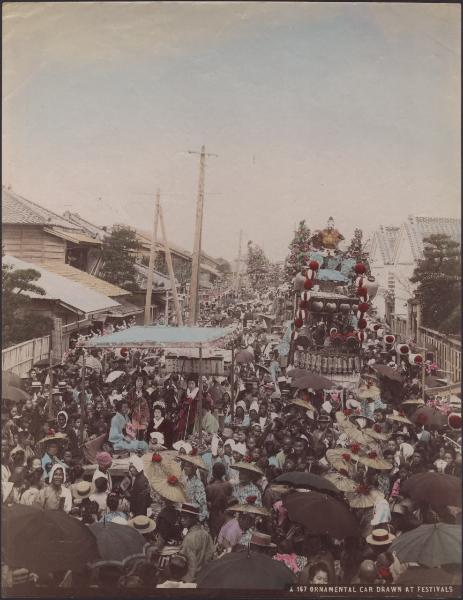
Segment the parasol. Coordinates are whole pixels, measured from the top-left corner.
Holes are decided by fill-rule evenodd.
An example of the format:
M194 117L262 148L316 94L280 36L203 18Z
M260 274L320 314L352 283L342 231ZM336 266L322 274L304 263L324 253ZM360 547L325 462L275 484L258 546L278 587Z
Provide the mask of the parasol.
M110 383L114 381L126 373L124 371L116 370L109 373L105 381L106 383Z
M236 354L235 357L235 362L238 364L248 364L254 361L254 357L252 353L246 350L242 350Z
M5 555L5 562L11 567L25 567L36 573L44 573L70 570L81 571L89 561L98 560L98 552L95 540L87 526L77 519L60 510L46 510L33 506L16 504L2 509L2 551Z
M383 365L379 364L380 365L373 365L372 367L380 376L390 380L398 382L403 383L403 378L400 373L387 365Z
M201 589L254 589L285 590L297 580L294 575L283 563L274 560L265 554L252 552L236 552L227 554L221 558L209 562L199 573L197 577L197 586Z
M96 540L99 554L102 560L122 561L130 556L143 553L146 542L142 535L135 529L127 525L118 524L110 522L98 522L89 526L89 530Z
M304 488L327 491L327 492L340 493L336 486L329 482L325 478L315 474L307 472L294 471L292 472L284 473L275 478L275 483L284 484L288 484L298 488Z
M14 402L24 402L28 400L30 396L26 392L19 388L5 383L2 379L2 399L7 400Z
M361 485L357 485L355 490L351 493L346 493L346 498L351 508L362 509L370 508L374 506L376 501L376 495L374 495L369 487Z
M6 370L2 371L2 388L4 384L18 388L21 388L23 381L22 383L21 377L10 371Z
M292 384L293 387L297 387L299 389L306 389L310 388L314 390L327 389L331 389L336 386L332 381L325 377L316 373L311 372L307 372L304 376L295 378Z
M426 502L432 505L461 506L461 479L451 475L429 471L413 475L401 484L401 492L416 501L421 501Z
M416 424L441 427L447 425L448 419L446 415L435 408L430 406L424 405L426 406L421 406L413 413L411 417L411 421Z
M348 475L353 472L355 468L352 462L352 453L348 449L340 448L338 449L330 449L326 451L326 458L329 463L338 471L342 474Z
M443 523L422 525L408 532L399 535L392 543L389 549L391 552L395 552L401 562L414 562L427 567L437 567L442 565L455 564L461 564L461 529L460 525L451 525Z
M354 516L345 505L341 502L328 495L316 492L303 493L299 492L293 492L282 497L283 503L288 512L289 519L294 522L303 525L307 533L316 534L324 534L329 535L338 539L343 539L347 537L356 536L360 533L359 526Z

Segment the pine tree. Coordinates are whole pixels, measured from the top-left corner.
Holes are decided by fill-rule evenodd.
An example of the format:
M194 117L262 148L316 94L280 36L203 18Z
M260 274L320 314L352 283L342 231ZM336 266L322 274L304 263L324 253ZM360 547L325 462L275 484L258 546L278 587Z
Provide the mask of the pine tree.
M443 332L461 334L461 316L460 312L461 296L461 266L460 245L445 234L436 234L424 239L424 256L417 264L410 282L418 284L415 294L420 301L422 309L423 326Z
M363 233L361 229L357 228L354 230L354 234L347 251L351 256L361 259L363 251Z
M256 289L260 289L265 286L266 279L269 271L269 261L265 255L264 251L257 244L253 244L252 241L248 241L247 268L247 274L253 288Z
M136 274L135 265L137 252L141 250L141 245L138 241L135 230L129 227L120 225L113 227L111 234L107 236L103 242L102 253L102 257L104 264L101 274L102 278L111 283L131 291L135 291L139 288L136 282Z
M305 220L301 220L293 240L289 246L290 252L286 259L284 269L286 279L289 283L307 262L307 254L311 248L311 233L305 224Z
M45 290L35 284L41 277L40 273L34 269L15 269L10 265L2 263L2 347L8 347L26 340L48 335L52 328L52 319L42 316L39 320L36 315L28 309L31 299L28 293L32 293L41 296L45 296Z

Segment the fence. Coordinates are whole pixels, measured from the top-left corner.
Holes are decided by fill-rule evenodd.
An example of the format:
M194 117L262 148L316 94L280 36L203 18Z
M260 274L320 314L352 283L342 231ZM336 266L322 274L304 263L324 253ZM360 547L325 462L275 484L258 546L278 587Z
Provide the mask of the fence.
M40 360L49 358L50 346L50 336L44 336L44 337L26 341L6 349L2 350L2 371L8 370L20 376L26 375L33 365Z

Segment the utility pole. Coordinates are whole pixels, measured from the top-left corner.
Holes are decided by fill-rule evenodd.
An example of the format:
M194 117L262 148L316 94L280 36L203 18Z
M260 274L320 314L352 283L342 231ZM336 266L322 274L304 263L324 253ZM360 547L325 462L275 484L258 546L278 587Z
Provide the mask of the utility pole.
M239 284L241 267L241 259L242 241L242 237L243 231L241 230L240 229L239 242L238 259L236 268L235 273L233 288L233 290L237 292L239 288Z
M156 196L155 208L153 226L151 245L147 281L147 286L145 302L144 325L149 325L151 322L151 310L152 294L156 248L159 215L160 199L160 191L158 188Z
M192 326L196 325L199 315L199 282L201 254L202 228L203 222L204 200L205 172L206 156L218 156L215 154L206 153L204 144L202 145L200 153L192 151L187 152L190 154L200 154L200 168L199 175L198 196L196 210L196 218L194 244L192 262L192 271L190 293L189 313L188 326Z
M175 277L170 249L167 239L164 219L162 206L159 202L159 220L164 243L166 260L167 265L169 274L172 291L172 295L176 312L178 326L183 326L183 320L179 301L177 291Z

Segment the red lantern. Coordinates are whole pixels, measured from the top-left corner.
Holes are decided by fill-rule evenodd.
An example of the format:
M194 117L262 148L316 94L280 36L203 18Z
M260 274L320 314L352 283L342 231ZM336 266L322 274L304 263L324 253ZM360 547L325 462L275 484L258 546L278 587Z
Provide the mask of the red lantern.
M366 287L359 287L357 290L357 296L362 297L366 297L368 292Z
M366 319L365 319L361 318L363 319L359 319L358 324L358 328L361 329L365 329L367 325L367 323Z
M459 430L461 429L461 415L457 413L451 413L448 418L448 424L452 429Z
M352 413L352 409L344 409L343 414L346 416L350 416Z
M309 302L306 300L302 300L299 305L299 308L303 310L307 310L309 307Z
M304 283L304 287L307 291L308 290L312 289L313 285L313 280L311 279L306 279Z
M162 462L162 458L161 455L155 453L155 454L152 455L152 462L156 462L158 463Z
M368 311L370 304L366 302L360 302L358 306L358 310L362 313Z
M355 443L350 446L351 453L352 452L354 454L358 454L360 449L360 445Z
M302 327L303 325L303 319L301 317L297 317L294 322L296 328L298 329Z
M381 324L376 323L375 325L374 323L373 329L375 332L379 330L381 328Z
M357 263L354 268L355 272L359 275L361 275L365 273L366 272L366 268L364 264L362 263Z
M318 261L314 260L311 260L309 264L309 268L314 271L317 271L319 269L319 265Z

